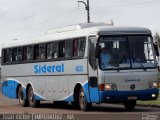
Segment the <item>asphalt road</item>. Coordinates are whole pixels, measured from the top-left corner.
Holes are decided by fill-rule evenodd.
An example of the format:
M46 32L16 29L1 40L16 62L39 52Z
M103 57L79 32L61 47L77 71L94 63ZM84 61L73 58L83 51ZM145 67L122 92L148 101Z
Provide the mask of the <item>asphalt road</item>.
M102 118L99 120L107 120L106 118L113 120L128 120L126 119L133 120L147 120L147 119L143 119L143 117L150 118L151 117L155 117L157 118L153 120L160 120L160 108L146 107L142 107L136 106L135 110L129 112L125 110L123 105L104 104L96 105L98 104L93 104L93 106L92 110L88 112L84 112L74 108L70 104L64 107L54 105L52 102L41 102L39 108L23 107L20 106L18 102L18 100L12 99L7 99L9 98L2 96L0 93L0 113L1 115L6 114L22 114L26 113L31 114L44 114L46 115L51 114L55 114L57 115L62 114L66 115L70 114L75 115L74 118L74 120L79 119L96 120L100 118ZM42 119L44 117L43 115ZM148 119L149 120L151 119Z

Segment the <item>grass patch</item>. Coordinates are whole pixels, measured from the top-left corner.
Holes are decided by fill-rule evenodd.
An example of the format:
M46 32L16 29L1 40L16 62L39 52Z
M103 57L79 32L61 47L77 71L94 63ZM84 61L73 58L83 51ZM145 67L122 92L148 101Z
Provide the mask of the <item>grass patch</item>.
M137 104L144 105L160 105L160 94L157 99L158 100L145 101L137 101Z

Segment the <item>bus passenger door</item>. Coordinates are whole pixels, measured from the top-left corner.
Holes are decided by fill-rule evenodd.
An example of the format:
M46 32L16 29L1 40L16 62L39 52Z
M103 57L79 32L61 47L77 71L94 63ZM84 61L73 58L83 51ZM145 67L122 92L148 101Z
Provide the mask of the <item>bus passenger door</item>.
M98 85L97 72L97 61L95 56L96 42L96 38L97 40L96 36L92 37L89 37L89 60L88 69L89 75L88 73L89 77L88 75L89 79L88 83L89 87L89 91L90 101L95 103L99 103L100 102L99 95Z

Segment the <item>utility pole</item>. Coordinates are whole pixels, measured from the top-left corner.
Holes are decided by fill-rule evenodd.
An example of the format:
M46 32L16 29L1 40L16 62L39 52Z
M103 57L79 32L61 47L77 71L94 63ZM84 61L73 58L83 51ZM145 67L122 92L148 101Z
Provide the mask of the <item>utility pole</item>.
M83 1L77 1L79 6L79 3L83 3L85 6L86 11L87 9L87 20L89 24L90 22L90 13L89 0L87 0L87 3Z

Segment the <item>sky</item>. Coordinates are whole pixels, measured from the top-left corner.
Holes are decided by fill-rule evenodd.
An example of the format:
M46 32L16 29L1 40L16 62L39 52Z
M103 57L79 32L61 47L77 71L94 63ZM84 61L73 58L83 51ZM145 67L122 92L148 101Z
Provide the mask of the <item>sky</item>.
M80 3L78 8L77 0L0 0L0 46L5 42L13 41L13 40L17 39L19 40L28 39L44 35L48 30L53 29L59 27L70 25L87 22L87 16L84 4ZM103 22L110 23L111 20L113 20L115 26L133 26L146 27L152 30L153 34L156 32L160 33L160 0L90 0L90 14L91 22ZM87 0L81 0L85 2Z

